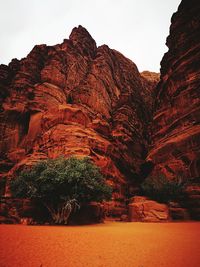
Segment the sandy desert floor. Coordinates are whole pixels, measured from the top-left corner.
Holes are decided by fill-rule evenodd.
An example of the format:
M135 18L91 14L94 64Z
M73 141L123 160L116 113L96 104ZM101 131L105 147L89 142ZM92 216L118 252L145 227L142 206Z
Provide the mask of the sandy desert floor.
M68 227L60 226L34 226L12 225L0 225L0 267L200 267L200 223L193 222L191 223L126 223L106 222L108 223L97 225Z

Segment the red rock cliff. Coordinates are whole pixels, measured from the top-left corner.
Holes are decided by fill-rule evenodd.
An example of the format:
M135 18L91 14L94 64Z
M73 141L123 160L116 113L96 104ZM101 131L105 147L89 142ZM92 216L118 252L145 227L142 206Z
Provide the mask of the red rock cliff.
M179 175L197 182L196 188L193 188L193 193L198 194L199 190L197 184L200 184L199 180L200 174L200 92L200 25L200 2L196 0L191 1L183 0L179 7L177 12L172 17L169 37L167 39L167 45L169 50L164 56L161 63L161 79L156 90L155 109L152 128L152 145L147 159L151 161L155 164L154 173L163 173L170 177ZM193 203L193 208L198 206L200 212L200 201Z
M147 126L152 114L147 102L152 100L148 95L150 90L141 77L134 63L118 52L104 45L97 48L95 42L84 27L80 27L74 28L69 38L62 43L54 46L39 45L34 47L28 56L20 61L15 59L7 66L1 64L0 69L1 103L0 126L1 176L12 176L14 172L26 164L32 164L37 160L56 157L60 155L71 156L69 155L90 156L100 166L108 181L113 185L115 198L124 198L125 190L127 183L137 183L137 179L141 175L141 165L144 161L148 139Z

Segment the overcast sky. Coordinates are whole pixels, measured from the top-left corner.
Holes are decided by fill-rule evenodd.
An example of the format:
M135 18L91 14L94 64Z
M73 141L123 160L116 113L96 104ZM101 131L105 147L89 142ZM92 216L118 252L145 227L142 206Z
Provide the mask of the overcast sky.
M176 10L181 0L0 0L0 63L8 64L12 58L16 58L20 59L25 56L30 52L34 45L44 43L50 45L61 43L63 39L68 37L73 27L81 25L87 29L96 41L98 46L104 44L119 51L136 63L140 71L147 70L159 72L160 66L160 62L163 55L167 50L165 43L169 30L171 16Z

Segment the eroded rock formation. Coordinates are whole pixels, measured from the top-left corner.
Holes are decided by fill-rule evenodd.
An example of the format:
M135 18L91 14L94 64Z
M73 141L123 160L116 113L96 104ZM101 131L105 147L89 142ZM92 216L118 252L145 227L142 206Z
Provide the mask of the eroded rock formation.
M146 103L148 103L149 110L152 110L153 113L153 107L154 103L155 95L156 90L155 89L160 79L160 74L158 73L148 71L144 71L140 73L141 75L142 82L145 89L145 90L141 92L142 95L145 100ZM152 119L152 116L151 117Z
M149 222L165 222L170 220L169 209L167 205L166 204L162 204L144 197L140 196L136 196L131 199L128 209L129 222L130 221Z
M161 79L156 90L155 111L153 120L151 140L152 140L152 145L147 159L155 164L154 170L154 174L163 173L168 177L180 176L190 180L198 187L200 184L200 121L200 53L200 2L196 0L191 1L183 0L180 5L177 12L172 17L169 37L167 39L167 45L169 50L164 56L161 63ZM189 209L195 209L200 216L200 209L199 202L192 201L186 202L191 204ZM189 198L192 195L199 199L198 193L192 194L192 189L190 195L188 192ZM196 188L195 192L199 191Z
M72 155L83 156L90 156L101 169L114 189L114 199L120 202L124 197L127 184L137 184L141 174L141 166L144 162L147 151L148 136L147 128L151 115L149 104L152 100L149 92L155 84L141 77L135 64L118 52L105 45L97 47L95 42L86 29L81 26L74 28L68 40L64 40L62 44L51 46L41 45L35 46L28 56L20 61L15 58L8 66L0 65L1 102L0 127L1 175L10 177L23 166L31 164L46 157L54 158L60 155L68 156Z
M180 176L189 181L184 202L169 205L171 217L177 219L200 219L200 127L199 123L200 113L200 95L199 91L200 83L200 2L196 0L182 0L177 12L172 16L170 34L167 40L168 51L164 56L161 63L161 78L158 74L145 71L140 74L135 64L118 52L105 45L97 47L95 42L86 29L82 27L74 28L68 40L64 40L62 44L51 46L41 45L35 46L28 56L21 60L14 59L8 66L0 64L0 180L4 177L8 179L13 178L15 173L25 165L31 165L40 159L53 158L62 155L67 157L73 155L91 157L100 168L113 188L113 201L106 206L107 213L117 217L125 216L126 210L125 205L126 193L136 193L138 186L153 168L152 175L164 174L170 179ZM132 203L130 207L132 211L140 206ZM159 79L161 80L154 90Z

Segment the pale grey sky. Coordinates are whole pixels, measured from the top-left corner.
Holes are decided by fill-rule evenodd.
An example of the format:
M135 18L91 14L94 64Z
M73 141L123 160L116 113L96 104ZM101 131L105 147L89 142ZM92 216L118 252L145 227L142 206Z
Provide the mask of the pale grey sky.
M140 71L147 70L159 72L160 67L160 62L164 53L168 50L165 45L166 37L168 36L171 16L176 11L181 0L0 0L0 64L8 64L12 58L16 58L20 59L25 56L30 52L34 45L44 43L50 45L61 43L63 39L67 38L74 27L81 25L87 29L95 40L98 46L106 43L110 48L114 48L132 60L138 67Z

